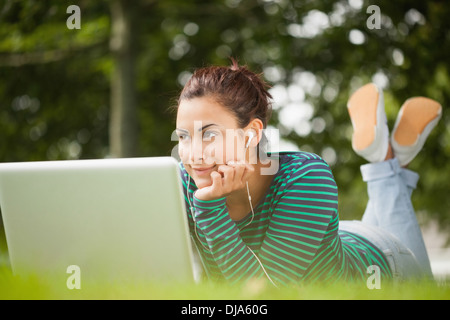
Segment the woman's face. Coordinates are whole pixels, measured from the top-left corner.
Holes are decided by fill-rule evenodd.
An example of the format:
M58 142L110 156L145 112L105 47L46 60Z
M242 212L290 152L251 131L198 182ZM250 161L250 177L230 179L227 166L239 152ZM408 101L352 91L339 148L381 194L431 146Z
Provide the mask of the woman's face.
M189 100L183 100L179 103L176 124L176 131L179 141L179 155L188 173L194 180L198 188L202 188L212 184L210 173L217 170L218 166L222 164L226 164L230 161L238 161L244 158L245 154L244 137L244 129L238 127L238 123L234 115L227 109L210 97L202 97Z

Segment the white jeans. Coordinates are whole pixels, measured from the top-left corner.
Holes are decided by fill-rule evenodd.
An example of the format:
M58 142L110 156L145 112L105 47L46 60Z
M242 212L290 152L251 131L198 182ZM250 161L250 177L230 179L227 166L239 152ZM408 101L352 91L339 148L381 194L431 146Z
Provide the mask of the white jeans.
M366 164L360 167L363 179L367 183L369 200L362 221L340 221L340 230L356 233L366 238L383 251L387 258L395 280L422 277L431 278L432 274L428 255L411 201L411 195L417 184L419 177L417 173L400 167L398 160L394 158L383 162Z

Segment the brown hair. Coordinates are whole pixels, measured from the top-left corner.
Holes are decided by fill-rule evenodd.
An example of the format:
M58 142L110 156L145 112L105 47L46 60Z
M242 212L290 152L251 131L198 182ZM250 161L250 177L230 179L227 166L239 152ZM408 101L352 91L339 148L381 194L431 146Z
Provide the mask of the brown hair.
M265 128L271 115L271 101L272 97L268 90L269 87L260 74L256 74L251 71L245 66L239 66L236 60L232 59L232 63L230 67L218 66L213 66L197 69L184 87L178 99L178 106L182 100L188 100L206 96L212 98L232 112L235 116L241 128L245 127L252 119L257 118L261 120Z

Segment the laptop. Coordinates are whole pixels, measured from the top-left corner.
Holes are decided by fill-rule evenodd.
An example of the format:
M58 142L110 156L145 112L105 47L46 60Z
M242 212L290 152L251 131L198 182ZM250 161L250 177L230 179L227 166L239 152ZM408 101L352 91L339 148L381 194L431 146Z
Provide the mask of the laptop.
M151 157L145 158L109 159L8 163L0 163L0 200L12 272L21 275L36 275L40 277L67 278L78 276L78 281L147 282L195 282L196 278L178 165L173 157Z

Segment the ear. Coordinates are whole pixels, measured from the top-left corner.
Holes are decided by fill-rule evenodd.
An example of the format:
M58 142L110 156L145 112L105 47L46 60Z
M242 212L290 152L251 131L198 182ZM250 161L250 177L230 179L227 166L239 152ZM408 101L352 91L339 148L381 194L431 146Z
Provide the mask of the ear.
M260 119L255 118L246 126L245 130L246 132L250 130L253 134L253 136L252 141L251 141L249 146L254 147L256 147L260 141L262 137L263 123ZM248 137L247 133L246 136ZM248 143L247 140L246 143Z

